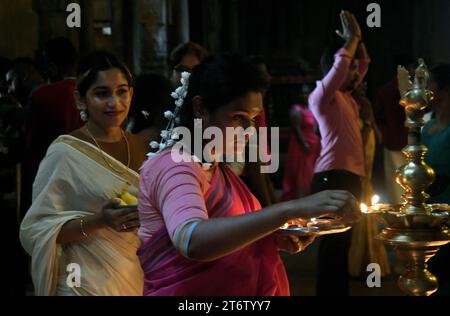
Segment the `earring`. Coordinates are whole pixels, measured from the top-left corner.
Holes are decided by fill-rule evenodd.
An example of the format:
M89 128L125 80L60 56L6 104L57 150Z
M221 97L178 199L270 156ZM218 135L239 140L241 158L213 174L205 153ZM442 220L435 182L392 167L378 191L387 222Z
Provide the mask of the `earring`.
M88 119L88 115L86 111L85 110L81 110L80 113L80 117L83 122L86 122Z

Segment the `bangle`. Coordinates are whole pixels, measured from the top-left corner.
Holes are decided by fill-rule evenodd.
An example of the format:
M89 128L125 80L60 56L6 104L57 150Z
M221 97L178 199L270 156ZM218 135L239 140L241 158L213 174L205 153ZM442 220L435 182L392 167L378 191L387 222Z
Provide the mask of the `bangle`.
M82 235L86 238L88 238L89 237L87 233L84 230L84 220L82 217L80 220L80 228Z

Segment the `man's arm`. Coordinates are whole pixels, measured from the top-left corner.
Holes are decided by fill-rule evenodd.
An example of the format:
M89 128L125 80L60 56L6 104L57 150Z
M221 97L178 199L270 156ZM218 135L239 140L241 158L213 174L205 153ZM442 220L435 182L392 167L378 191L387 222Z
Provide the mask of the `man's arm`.
M335 54L335 58L333 66L316 88L310 95L309 101L311 108L314 112L323 110L323 106L328 105L337 90L341 88L347 77L351 62L355 55L361 38L361 31L356 19L352 14L344 10L340 15L343 31L335 31L339 36L345 40L344 46Z

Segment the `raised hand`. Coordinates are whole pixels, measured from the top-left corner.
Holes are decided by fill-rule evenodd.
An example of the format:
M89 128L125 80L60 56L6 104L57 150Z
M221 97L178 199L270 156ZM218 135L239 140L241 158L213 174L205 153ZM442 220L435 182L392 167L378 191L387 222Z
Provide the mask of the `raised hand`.
M361 39L362 36L360 27L354 15L347 11L342 11L340 14L341 23L342 27L342 31L336 30L336 34L345 40L349 40L355 37Z

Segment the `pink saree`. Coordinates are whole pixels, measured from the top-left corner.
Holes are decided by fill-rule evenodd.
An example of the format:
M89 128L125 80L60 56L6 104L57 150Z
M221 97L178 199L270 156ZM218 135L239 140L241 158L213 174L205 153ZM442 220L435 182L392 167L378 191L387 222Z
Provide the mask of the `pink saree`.
M279 256L276 244L271 236L262 239L225 257L209 262L201 262L184 258L173 246L165 227L163 227L142 245L137 253L140 259L145 276L144 285L144 295L149 296L260 296L289 295L289 286L284 266ZM242 215L260 209L260 204L240 179L224 164L220 164L215 173L210 186L204 197L210 218Z

